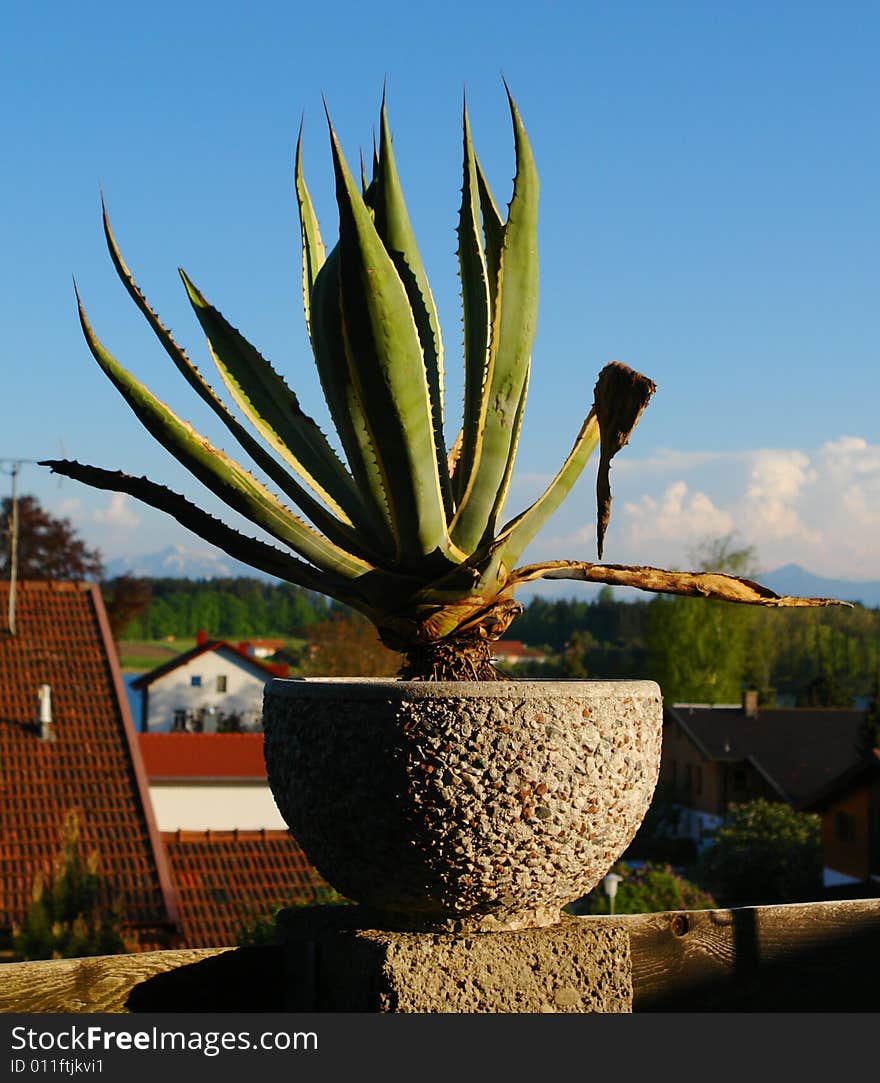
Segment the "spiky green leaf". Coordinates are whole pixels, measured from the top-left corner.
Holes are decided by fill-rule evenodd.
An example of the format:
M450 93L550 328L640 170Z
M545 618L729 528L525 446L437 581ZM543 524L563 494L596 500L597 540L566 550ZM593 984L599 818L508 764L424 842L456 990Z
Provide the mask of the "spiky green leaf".
M126 494L172 517L183 526L230 556L266 573L310 590L318 591L345 603L362 608L364 603L353 588L351 580L323 571L258 539L247 537L209 514L179 494L144 477L137 478L119 471L111 471L67 460L48 460L39 464L51 468L53 472L103 490Z
M77 293L81 326L90 349L97 362L150 434L202 483L230 507L293 549L320 569L351 578L359 577L374 569L370 563L343 550L315 531L284 507L277 498L242 467L213 446L187 423L181 420L140 382L123 368L95 336Z
M477 457L451 530L454 543L470 553L493 533L500 513L505 479L509 478L521 417L536 326L538 293L537 218L539 184L531 148L515 103L508 93L515 138L517 169L500 258L497 298L493 319L488 372L481 408Z
M209 406L256 464L311 520L332 542L361 555L368 555L367 538L356 535L350 526L336 518L284 469L248 431L238 422L163 324L140 290L123 258L111 228L107 211L102 201L104 233L113 264L120 279L176 367L203 401Z
M435 305L404 199L394 155L385 99L383 94L380 117L380 139L375 174L375 188L369 204L375 209L374 222L378 233L405 289L420 342L431 406L436 458L447 518L452 516L451 490L446 469L447 454L443 424L443 351L440 327Z
M212 357L234 401L277 454L284 459L343 522L360 530L369 529L360 496L351 475L347 472L318 426L301 408L297 397L282 378L241 333L229 324L218 310L212 306L184 272L180 271L189 299L206 336Z
M493 314L496 306L501 253L504 241L504 233L505 223L498 209L478 157L474 155L482 222L484 236L491 309Z
M351 174L334 133L330 127L340 220L340 266L344 345L352 382L362 405L367 428L381 474L403 567L413 567L436 554L451 555L438 467L431 400L419 336L406 291Z
M464 403L460 447L456 462L455 487L456 498L460 503L477 459L477 449L482 431L480 425L485 384L489 366L489 344L491 324L489 277L482 237L476 163L472 143L468 114L465 106L463 113L463 184L458 229L458 253L461 285L464 340Z
M316 280L312 300L312 344L319 379L332 420L363 501L371 517L371 530L380 540L380 544L395 560L400 552L393 530L385 486L367 425L364 410L351 376L344 344L340 278L340 256L338 245L333 248Z
M301 123L296 146L295 163L295 185L301 229L302 249L302 289L305 320L308 331L311 337L311 295L315 280L326 258L325 248L321 235L318 221L310 195L304 178L302 166L302 145L303 127Z

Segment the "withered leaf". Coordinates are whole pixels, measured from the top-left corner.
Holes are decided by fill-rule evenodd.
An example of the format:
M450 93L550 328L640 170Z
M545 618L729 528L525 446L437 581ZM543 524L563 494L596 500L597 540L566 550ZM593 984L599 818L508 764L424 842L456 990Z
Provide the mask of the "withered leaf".
M627 442L641 415L656 389L656 383L620 362L612 361L600 371L594 391L594 407L600 430L600 457L597 480L597 540L598 558L602 558L605 533L609 522L612 497L610 486L610 464L613 457Z
M781 596L764 586L751 580L717 572L696 572L674 571L648 566L634 566L559 560L524 566L515 570L508 579L508 587L512 588L539 578L579 580L613 585L634 587L645 591L715 599L738 603L776 607L813 607L835 605L852 606L849 602L826 598Z

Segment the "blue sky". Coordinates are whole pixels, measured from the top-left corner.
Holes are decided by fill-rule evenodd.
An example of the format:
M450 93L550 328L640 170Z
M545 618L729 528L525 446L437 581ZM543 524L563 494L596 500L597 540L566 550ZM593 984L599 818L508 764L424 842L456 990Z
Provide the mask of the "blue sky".
M460 114L465 86L477 149L500 203L509 199L514 157L501 73L511 85L533 145L542 182L540 220L541 299L530 394L510 515L534 496L563 459L591 401L596 374L615 357L655 378L659 391L611 473L616 495L605 559L682 566L700 540L733 530L769 568L794 560L821 574L880 579L880 306L878 300L880 9L876 3L444 3L427 10L411 4L170 3L161 0L140 8L106 3L17 5L7 14L0 49L4 214L0 270L3 323L0 457L66 457L151 477L217 507L143 431L90 357L75 317L74 274L93 325L109 349L169 404L222 446L225 438L170 365L114 275L100 229L99 186L105 194L117 238L142 290L205 372L211 363L176 273L178 264L287 377L310 412L325 419L299 302L298 224L291 180L296 130L304 117L306 171L326 239L335 237L336 220L322 93L350 162L370 146L384 80L402 180L443 325L447 359L449 429L458 430L460 333L455 235L460 183ZM109 558L196 540L159 514L25 465L20 486L74 522ZM595 559L593 471L589 470L527 557Z

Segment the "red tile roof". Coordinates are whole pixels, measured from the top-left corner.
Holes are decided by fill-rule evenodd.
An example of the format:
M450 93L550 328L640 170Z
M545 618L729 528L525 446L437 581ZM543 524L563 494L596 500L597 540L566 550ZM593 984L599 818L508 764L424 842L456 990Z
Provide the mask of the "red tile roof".
M285 664L275 664L263 662L246 653L233 644L219 640L207 640L203 642L141 675L131 682L134 689L143 689L159 678L205 653L214 651L231 652L235 660L270 679L277 677L287 677L289 667Z
M327 901L332 891L311 866L302 850L286 831L217 831L199 832L180 831L162 834L179 892L181 923L185 945L192 948L231 946L240 943L240 931L261 918L270 917L281 906Z
M101 871L115 897L123 899L124 921L140 949L167 945L178 915L166 857L154 821L145 775L119 667L101 596L96 584L27 582L18 584L16 600L16 635L0 630L0 935L6 935L26 914L34 875L57 855L61 825L70 809L78 810L83 853L99 850ZM41 739L37 725L39 688L45 683L51 687L53 741ZM0 612L6 614L9 595L9 582L0 582Z
M267 776L264 754L264 738L262 733L139 733L139 741L147 776L152 781L163 779L249 779L265 781Z
M544 652L537 649L526 646L522 641L500 639L492 644L492 650L494 655L499 658L545 658Z

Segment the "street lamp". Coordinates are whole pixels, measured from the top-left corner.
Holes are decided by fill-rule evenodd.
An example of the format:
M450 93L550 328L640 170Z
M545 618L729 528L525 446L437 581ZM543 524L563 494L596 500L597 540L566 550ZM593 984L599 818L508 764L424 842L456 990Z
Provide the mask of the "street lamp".
M603 887L609 901L609 912L612 916L615 912L615 898L619 884L625 877L613 872L609 872L603 879Z

